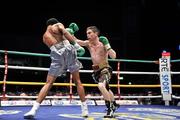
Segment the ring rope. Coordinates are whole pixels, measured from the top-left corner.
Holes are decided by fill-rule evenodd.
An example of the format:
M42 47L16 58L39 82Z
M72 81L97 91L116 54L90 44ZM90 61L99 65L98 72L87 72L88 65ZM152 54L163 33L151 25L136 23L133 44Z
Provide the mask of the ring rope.
M19 66L8 66L5 61L5 65L0 65L0 68L11 69L15 69L32 70L36 70L47 71L50 69L48 68L33 67ZM5 53L6 58L7 57L6 55L7 53L12 54L26 55L35 56L49 57L49 54L44 54L23 52L11 51L6 51L0 50L0 52ZM141 88L148 87L162 87L159 85L130 85L110 84L111 87L143 87ZM133 62L154 63L157 61L151 61L139 60L135 60L119 59L111 60L113 59L109 59L107 60L112 61L121 62L119 61L126 62ZM154 74L158 75L161 73L157 72L141 72L125 71L121 71L121 74L149 74L147 75L152 74L150 75ZM0 80L0 84L2 84L3 82L3 89L7 87L4 87L7 84L15 84L15 82L6 81L7 74L6 73L7 70L5 70L4 79L2 82ZM35 82L16 82L17 84L24 85L31 85L35 83ZM83 84L83 86L92 87L96 86L97 88L97 84ZM92 70L80 70L80 72L88 73L92 72ZM78 59L91 60L91 58L85 57L78 57ZM71 86L75 86L74 84L68 83L70 84L66 83L64 85L67 85L73 87ZM52 85L58 85L63 86L63 85L62 83L55 83ZM119 70L115 71L113 71L113 74L119 74ZM179 99L180 99L180 97L179 97L172 95L172 98ZM171 70L171 74L180 74L180 72L172 72ZM172 85L172 87L180 87L180 85ZM179 60L170 60L173 62L177 62ZM131 96L136 98L139 97L143 97L141 96ZM162 98L162 95L157 96ZM43 85L46 83L40 83ZM149 96L145 96L149 98L151 97ZM39 85L39 83L37 83L35 84ZM116 98L118 97L120 96L116 96ZM121 91L117 92L120 93L120 92ZM74 96L71 97L74 98ZM124 96L121 97L124 98ZM150 96L153 97L155 96ZM130 97L129 95L128 97ZM5 60L6 62L6 59ZM23 83L25 84L22 84Z
M33 67L19 66L13 66L9 65L8 68L9 69L15 69L28 70L32 70L43 71L47 71L50 69L48 68L37 67ZM159 72L142 72L138 71L140 72L130 71L121 71L121 74L138 74L142 75L140 74L145 75L145 74L148 75L159 75ZM85 73L91 73L94 71L92 70L80 70L80 72ZM118 74L119 71L113 71L113 74ZM5 68L5 65L0 65L0 68ZM170 72L173 74L177 74L177 72Z
M6 84L13 85L43 85L46 83L44 82L24 82L12 81L14 82L10 81L6 81ZM126 85L120 84L119 87L123 87L134 88L134 87L139 88L146 88L144 87L151 88L155 88L160 87L160 84L148 85L143 85L145 84L141 85ZM70 86L70 83L53 83L54 86ZM82 84L83 86L88 87L96 87L99 85L95 84ZM118 87L118 85L116 84L110 84L110 87ZM172 87L180 87L180 85L174 85L176 86L172 85ZM74 82L73 84L72 82L72 86L75 86ZM2 83L0 80L0 85Z
M121 96L121 98L126 98L130 99L137 98L162 98L162 95L158 95L154 96ZM29 99L32 98L30 99L35 99L39 96L10 96L6 95L7 98L22 98ZM57 99L55 98L60 99L69 99L69 96L46 96L46 99ZM104 97L102 96L87 96L84 98L91 99L101 99ZM79 96L72 96L73 99L79 99ZM119 96L115 96L116 100ZM0 96L0 98L2 97L4 96Z
M27 52L11 51L7 51L9 55L10 54L23 55L33 56L46 57L50 57L50 55L48 54L37 53ZM108 59L109 61L120 62L120 61L123 62L132 62L147 63L154 63L157 61L145 60L139 60L125 59ZM91 60L91 58L89 57L78 57L78 59L87 60ZM0 53L5 53L5 50L0 50Z

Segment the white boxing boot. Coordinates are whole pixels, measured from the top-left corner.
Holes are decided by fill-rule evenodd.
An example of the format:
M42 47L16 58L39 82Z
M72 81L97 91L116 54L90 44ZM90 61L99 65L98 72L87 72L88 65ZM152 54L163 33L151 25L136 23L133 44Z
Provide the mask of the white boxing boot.
M88 117L88 109L86 101L84 101L83 103L82 101L81 107L82 113L82 117Z
M33 104L33 105L32 109L28 112L25 114L24 115L24 119L33 119L36 114L36 113L40 106L40 103L36 102Z

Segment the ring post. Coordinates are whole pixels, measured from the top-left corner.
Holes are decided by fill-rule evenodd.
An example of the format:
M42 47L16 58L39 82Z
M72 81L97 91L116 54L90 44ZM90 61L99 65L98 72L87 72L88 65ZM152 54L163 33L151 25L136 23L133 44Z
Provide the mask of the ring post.
M169 106L169 101L173 100L172 99L172 89L171 82L170 63L170 52L163 51L162 54L162 58L159 59L160 66L159 67L160 75L161 91L162 96L166 106Z

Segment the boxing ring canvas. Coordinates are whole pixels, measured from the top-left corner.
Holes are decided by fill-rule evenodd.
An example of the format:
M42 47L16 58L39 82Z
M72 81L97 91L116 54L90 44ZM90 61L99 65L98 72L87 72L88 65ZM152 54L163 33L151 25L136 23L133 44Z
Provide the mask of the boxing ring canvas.
M89 113L90 113L88 118L82 118L81 115L81 111L80 106L41 106L37 114L34 119L35 120L180 120L180 109L178 106L174 106L154 105L123 105L117 110L115 114L115 118L103 118L103 117L106 113L104 104L99 106L89 106ZM19 107L1 107L0 110L0 120L24 120L23 115L25 113L31 108L31 106L21 107L23 106Z

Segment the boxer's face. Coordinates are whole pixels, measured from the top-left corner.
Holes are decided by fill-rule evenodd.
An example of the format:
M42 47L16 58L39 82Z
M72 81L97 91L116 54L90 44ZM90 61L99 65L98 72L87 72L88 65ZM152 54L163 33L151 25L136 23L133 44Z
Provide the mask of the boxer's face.
M94 32L90 29L89 28L86 32L87 36L87 39L96 39L94 38L98 37L96 32Z

